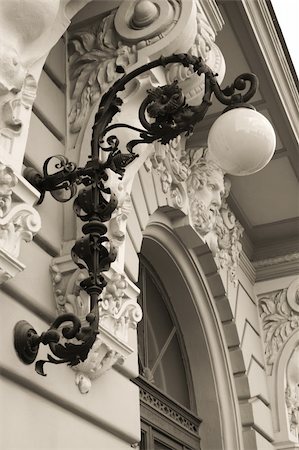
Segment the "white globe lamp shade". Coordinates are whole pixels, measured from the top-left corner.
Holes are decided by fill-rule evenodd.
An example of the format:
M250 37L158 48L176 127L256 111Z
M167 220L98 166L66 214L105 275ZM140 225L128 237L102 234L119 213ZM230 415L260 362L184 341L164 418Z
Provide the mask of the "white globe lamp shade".
M276 138L274 130L271 124L267 118L258 112L252 109L244 107L231 109L224 113L215 121L210 130L208 138L208 149L209 158L215 161L226 173L239 176L248 175L252 174L260 170L267 165L274 153L276 144Z

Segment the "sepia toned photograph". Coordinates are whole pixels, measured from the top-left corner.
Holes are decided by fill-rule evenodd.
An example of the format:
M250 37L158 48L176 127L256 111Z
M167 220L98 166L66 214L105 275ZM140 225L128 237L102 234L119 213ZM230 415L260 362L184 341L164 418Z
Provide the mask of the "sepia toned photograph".
M299 0L0 0L0 450L299 450L299 30Z

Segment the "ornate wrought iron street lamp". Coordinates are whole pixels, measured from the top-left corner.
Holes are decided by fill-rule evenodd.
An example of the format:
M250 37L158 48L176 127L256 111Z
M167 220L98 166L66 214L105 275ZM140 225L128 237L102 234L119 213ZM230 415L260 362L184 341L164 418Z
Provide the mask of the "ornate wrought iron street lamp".
M32 364L36 359L40 344L49 345L52 355L48 354L48 360L36 361L35 368L40 375L45 375L43 367L46 362L58 364L63 363L73 366L86 359L98 333L99 318L98 303L101 299L101 294L106 283L102 273L109 269L116 256L116 251L106 235L107 229L105 222L109 220L117 205L117 197L105 184L108 178L108 170L115 172L122 178L128 165L139 155L133 152L137 144L159 142L166 144L182 133L190 134L196 124L204 118L211 104L211 97L213 93L220 102L226 106L224 114L217 119L211 130L208 141L211 155L226 172L236 174L252 173L262 168L272 157L275 147L275 135L272 127L268 120L247 103L255 94L258 84L257 76L250 74L241 74L232 85L222 91L216 80L216 76L200 57L196 57L186 54L175 54L168 57L163 57L144 65L119 79L102 97L96 116L92 134L90 159L84 167L78 167L63 156L59 155L48 158L44 163L42 176L32 169L27 169L25 176L41 193L39 204L43 201L44 195L48 190L57 201L68 201L76 195L78 185L83 185L74 202L74 213L85 223L82 228L84 236L76 242L72 250L72 258L79 268L86 268L89 276L80 283L81 288L90 296L90 312L82 323L76 315L68 313L60 315L50 326L48 330L39 335L27 321L19 321L15 327L15 348L21 360L26 364ZM124 124L110 124L113 118L120 110L122 100L117 94L125 89L126 84L142 73L159 66L165 66L172 63L179 63L186 67L191 67L198 76L204 75L205 90L202 102L199 106L188 106L177 82L149 90L139 109L139 120L143 129ZM120 150L118 138L110 133L115 129L127 127L140 135L126 144L126 154ZM52 160L56 160L57 173L48 173ZM100 151L108 153L105 163L100 161ZM63 189L68 194L66 198L60 197ZM242 152L244 144L248 147ZM122 68L118 67L119 72L123 72Z

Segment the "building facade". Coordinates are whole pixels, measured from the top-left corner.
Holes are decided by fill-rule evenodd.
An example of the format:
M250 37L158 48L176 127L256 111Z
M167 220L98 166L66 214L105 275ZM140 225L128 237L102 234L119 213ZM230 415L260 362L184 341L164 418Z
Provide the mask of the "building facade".
M84 0L4 0L0 5L1 34L0 43L0 200L1 360L1 420L0 447L6 450L129 449L275 450L299 448L299 368L298 135L298 82L270 2L263 0L131 0L92 1ZM14 350L14 326L20 320L26 320L41 334L59 313L70 312L85 317L88 300L79 285L86 276L85 269L78 268L71 257L71 248L82 233L81 224L74 216L72 202L60 203L48 193L42 204L36 205L41 194L24 177L24 168L32 167L41 173L45 159L61 154L82 168L89 156L92 127L101 97L119 76L118 66L129 72L154 59L174 53L188 53L202 57L224 87L242 73L255 72L261 82L251 104L272 122L276 135L276 150L272 161L258 173L243 177L228 176L208 157L207 134L223 107L216 100L191 136L179 136L166 145L158 143L136 147L139 155L128 167L122 180L112 172L106 184L115 192L119 203L106 227L118 256L105 276L107 283L101 299L99 334L86 360L75 366L45 364L46 378L37 374L32 364L24 365ZM130 83L122 95L123 105L113 123L140 127L137 111L148 89L177 80L190 106L202 102L204 81L186 67L174 64L150 70ZM133 131L119 128L117 136L122 143L137 138ZM41 345L39 358L47 360L48 349Z

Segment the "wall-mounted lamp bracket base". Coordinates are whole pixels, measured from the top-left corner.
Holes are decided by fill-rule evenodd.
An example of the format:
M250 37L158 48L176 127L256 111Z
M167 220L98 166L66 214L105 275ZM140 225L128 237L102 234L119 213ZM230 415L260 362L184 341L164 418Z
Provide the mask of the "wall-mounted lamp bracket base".
M21 320L15 325L14 330L14 343L15 349L19 357L24 364L32 364L36 359L39 347L39 337L37 333L32 326L26 320Z

